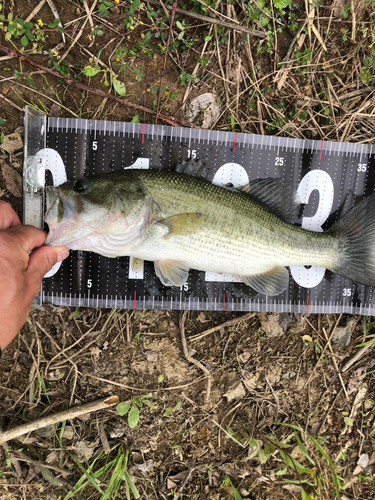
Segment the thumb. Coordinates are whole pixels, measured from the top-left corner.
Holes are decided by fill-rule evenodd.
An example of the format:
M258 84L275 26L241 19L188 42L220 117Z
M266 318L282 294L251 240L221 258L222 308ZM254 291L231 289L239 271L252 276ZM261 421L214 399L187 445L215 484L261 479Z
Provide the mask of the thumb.
M31 285L39 286L45 274L58 262L63 260L69 256L69 250L64 246L55 247L49 246L42 246L31 253L27 270L29 276L32 281Z

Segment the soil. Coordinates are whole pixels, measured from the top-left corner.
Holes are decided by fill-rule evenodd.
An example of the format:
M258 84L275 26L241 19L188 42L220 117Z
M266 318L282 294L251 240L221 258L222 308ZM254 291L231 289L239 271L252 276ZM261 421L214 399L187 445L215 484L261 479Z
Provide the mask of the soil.
M139 406L139 422L131 429L128 414L120 416L114 406L23 435L0 446L0 500L66 498L70 490L76 499L106 498L91 484L79 492L74 487L92 463L95 470L128 451L127 471L143 499L231 499L375 499L372 475L375 462L374 377L375 358L372 346L348 367L349 360L358 352L358 345L375 337L373 319L346 315L193 312L78 309L44 306L32 312L19 335L6 350L0 365L0 429L7 430L51 413L113 395ZM374 24L370 2L351 2L357 19L339 17L334 9L346 9L337 0L318 10L314 21L321 38L306 31L300 58L288 67L288 51L294 37L287 15L276 23L287 26L268 52L257 50L268 42L253 37L247 46L239 34L221 29L218 35L228 37L221 47L222 62L213 48L204 47L204 37L211 27L197 22L189 31L194 43L172 52L166 60L160 50L148 55L159 39L152 38L152 47L141 48L148 31L156 32L142 5L134 14L134 29L124 28L128 5L112 5L107 18L93 17L94 25L104 24L102 37L93 37L87 28L73 46L71 42L87 17L83 3L54 0L63 23L68 43L53 60L62 67L62 57L68 46L65 70L93 89L87 92L40 70L15 57L0 60L0 117L6 121L2 134L22 133L22 109L27 102L52 115L130 121L137 113L141 122L155 123L155 116L96 94L95 89L116 95L107 84L119 70L129 103L156 111L155 98L162 114L185 120L184 107L197 95L214 90L223 107L214 128L231 130L231 115L235 118L236 130L255 133L276 133L284 136L373 142L373 68L362 63L371 53L370 34ZM7 200L21 216L20 191L23 155L20 149L0 155L0 199ZM44 53L24 55L44 67L56 69L48 52L61 42L61 34L52 29L40 45ZM4 13L26 20L35 4L20 0L4 5ZM106 72L87 78L80 71L94 52ZM202 57L208 59L197 71L199 82L181 84L182 71L191 76ZM55 19L46 3L32 21L41 19L45 27ZM306 17L304 2L295 2L290 10L301 23ZM278 88L279 64L283 59L288 69L287 83ZM111 498L128 499L125 480ZM110 479L102 475L97 484L104 492ZM363 67L369 71L369 80L359 78ZM12 49L2 33L2 45ZM117 47L128 51L116 57ZM361 456L365 463L362 469L357 464ZM325 110L335 110L331 117Z

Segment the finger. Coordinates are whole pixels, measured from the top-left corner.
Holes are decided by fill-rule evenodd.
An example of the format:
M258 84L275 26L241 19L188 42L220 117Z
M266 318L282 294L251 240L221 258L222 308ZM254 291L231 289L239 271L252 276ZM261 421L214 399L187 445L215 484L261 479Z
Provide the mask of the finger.
M27 272L30 281L29 285L38 289L45 274L57 263L65 259L69 254L69 250L65 247L56 247L44 246L37 249L30 255L29 264L26 272Z
M20 225L14 227L9 230L9 232L13 237L17 239L17 242L20 247L27 252L28 252L43 245L47 234L43 232L43 231L32 226L24 226Z
M14 211L9 204L4 201L0 201L0 230L4 229L8 229L17 226L21 225L21 223L17 215Z

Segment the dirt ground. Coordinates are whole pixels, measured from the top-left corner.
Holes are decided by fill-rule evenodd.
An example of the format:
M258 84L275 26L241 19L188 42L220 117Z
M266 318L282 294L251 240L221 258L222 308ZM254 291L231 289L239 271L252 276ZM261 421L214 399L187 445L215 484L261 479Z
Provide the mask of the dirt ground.
M0 445L0 500L89 498L200 499L314 499L375 500L373 469L375 463L374 376L374 318L341 315L107 310L43 306L31 313L21 332L4 353L0 366L0 431L5 431L76 406L116 395L120 402L129 402L127 414L120 415L115 406L81 415L19 436ZM268 2L209 4L200 12L202 2L179 2L179 7L261 31L266 37L244 34L221 25L216 28L206 21L150 4L115 2L53 2L65 29L65 45L54 21L54 15L47 2L31 19L33 29L22 57L8 50L22 49L22 33L9 39L9 13L25 21L38 3L27 0L5 1L0 60L0 110L2 141L14 131L22 137L23 109L27 103L52 116L131 121L137 114L141 122L155 123L155 114L162 115L158 123L187 125L186 105L199 94L215 91L221 111L211 128L294 137L374 143L375 3L327 1L324 6L298 1L283 10ZM0 149L0 197L22 214L21 189L23 149ZM126 83L126 106L116 91L116 80ZM120 479L118 492L109 490L117 469ZM168 58L164 56L167 43L173 47ZM193 123L201 126L201 115ZM174 22L170 33L168 19Z

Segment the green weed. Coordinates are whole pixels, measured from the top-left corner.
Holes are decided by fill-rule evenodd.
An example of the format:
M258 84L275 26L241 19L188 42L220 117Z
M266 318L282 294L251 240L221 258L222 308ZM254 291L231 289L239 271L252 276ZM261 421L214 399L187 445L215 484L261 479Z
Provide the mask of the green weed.
M148 395L135 396L128 400L120 403L116 406L116 410L119 415L122 416L128 415L128 424L131 429L135 428L139 421L140 417L140 413L139 409L145 405L152 409L156 409L156 407L150 403L149 398L151 398L152 394L146 394Z

